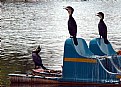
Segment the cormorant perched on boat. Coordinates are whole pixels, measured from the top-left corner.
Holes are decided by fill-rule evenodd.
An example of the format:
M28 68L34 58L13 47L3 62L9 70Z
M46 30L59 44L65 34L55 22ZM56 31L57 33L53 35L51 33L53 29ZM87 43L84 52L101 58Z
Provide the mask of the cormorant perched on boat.
M101 39L101 35L103 39L104 37L104 43L106 44L110 43L109 42L107 38L107 27L103 20L104 18L104 14L102 12L98 12L100 13L96 13L98 14L96 15L100 17L100 21L98 25L98 28L100 37Z
M41 49L39 45L33 52L32 50L32 57L35 64L35 69L37 69L41 67L42 69L46 69L47 68L43 66L41 57L40 57L38 53L42 50Z
M74 10L71 6L67 6L65 9L67 10L69 14L68 27L69 33L71 38L72 37L74 41L75 46L76 45L78 45L77 38L76 39L77 31L77 26L76 22L72 16L72 15L74 11Z

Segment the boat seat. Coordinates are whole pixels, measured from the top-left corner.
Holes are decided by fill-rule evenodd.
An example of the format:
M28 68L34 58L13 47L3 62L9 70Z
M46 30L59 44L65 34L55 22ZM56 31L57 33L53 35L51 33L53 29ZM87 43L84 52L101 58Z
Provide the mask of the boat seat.
M111 55L115 55L116 53L113 48L111 44L109 43L110 44L106 44L105 45L104 40L103 38L95 38L91 40L89 44L89 48L91 51L92 52L96 55L102 56L106 55L110 56Z
M77 38L78 44L79 45L75 45L72 38L70 38L65 41L64 52L64 57L66 58L70 58L68 57L72 58L76 58L79 57L77 58L84 57L88 57L93 55L93 54L88 47L86 41L85 40L81 38Z
M76 45L74 45L75 49L78 54L85 57L92 56L93 54L88 47L86 41L85 40L81 38L77 38L78 43L77 47ZM74 42L72 43L74 44Z

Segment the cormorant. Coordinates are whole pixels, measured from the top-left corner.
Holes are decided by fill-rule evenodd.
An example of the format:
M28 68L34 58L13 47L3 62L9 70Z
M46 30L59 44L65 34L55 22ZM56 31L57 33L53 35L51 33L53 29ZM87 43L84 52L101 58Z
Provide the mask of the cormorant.
M68 28L70 36L71 37L72 37L75 45L78 45L77 38L76 39L77 31L77 25L75 20L72 16L72 15L74 11L74 10L71 6L67 6L65 9L68 11L69 17L68 24Z
M32 50L32 57L35 64L35 69L36 69L40 68L41 65L41 68L46 69L47 68L43 66L41 57L40 57L38 53L42 50L41 49L39 45L33 52Z
M96 14L98 15L96 16L100 17L100 20L98 25L98 29L100 37L101 39L101 35L103 39L104 37L104 43L106 44L110 43L109 42L107 38L107 27L103 20L104 18L104 13L100 12Z

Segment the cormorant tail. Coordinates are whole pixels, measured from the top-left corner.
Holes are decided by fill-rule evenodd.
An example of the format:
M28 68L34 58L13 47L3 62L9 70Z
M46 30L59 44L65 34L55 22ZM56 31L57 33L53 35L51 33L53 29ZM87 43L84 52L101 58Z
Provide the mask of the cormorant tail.
M78 43L76 36L74 36L73 39L75 45L76 45L77 47Z
M105 44L109 44L109 42L107 38L104 38L104 42Z

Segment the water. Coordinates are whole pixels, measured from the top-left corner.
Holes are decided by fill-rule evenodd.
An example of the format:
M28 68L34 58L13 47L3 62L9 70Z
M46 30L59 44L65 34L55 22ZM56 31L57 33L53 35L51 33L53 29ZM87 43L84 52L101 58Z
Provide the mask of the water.
M108 38L110 42L111 42L114 49L117 50L121 49L121 29L121 14L120 16L121 12L120 10L121 6L121 1L119 0L111 0L107 1L95 0L86 1L74 0L62 0L64 1L59 0L51 1L48 0L44 1L45 0L37 2L31 3L16 2L12 3L5 3L3 7L1 8L0 9L0 28L1 26L0 37L1 41L0 48L0 85L10 86L10 82L7 76L8 73L16 73L25 72L34 68L34 64L32 60L31 55L32 50L38 46L39 44L42 48L42 50L40 54L42 58L43 62L43 64L47 67L51 69L61 69L61 67L63 59L63 50L64 42L69 36L67 26L68 15L67 11L63 9L64 7L69 5L73 7L75 10L73 16L75 19L77 23L78 27L78 31L77 36L85 39L87 43L88 44L90 40L94 38L99 37L97 25L99 21L99 18L94 15L98 12L101 11L105 13L105 20L104 20L108 28ZM23 87L17 85L13 87ZM58 87L56 86L49 86L52 87ZM45 87L47 86L42 86Z

